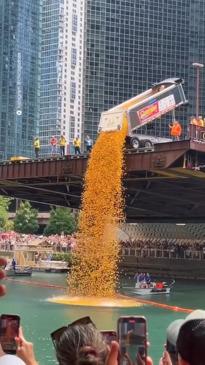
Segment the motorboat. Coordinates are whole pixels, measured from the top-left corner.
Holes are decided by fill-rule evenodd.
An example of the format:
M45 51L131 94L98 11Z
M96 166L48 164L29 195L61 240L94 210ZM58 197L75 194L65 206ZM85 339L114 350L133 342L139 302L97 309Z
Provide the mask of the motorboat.
M11 265L5 268L6 275L7 277L22 276L31 276L32 274L32 268L28 266L24 266L16 265L14 269Z
M141 282L137 281L133 292L138 295L144 295L163 294L170 294L170 292L174 285L175 281L174 279L172 282L168 284L167 282L161 281L157 282L153 281L149 283L142 281L144 282Z

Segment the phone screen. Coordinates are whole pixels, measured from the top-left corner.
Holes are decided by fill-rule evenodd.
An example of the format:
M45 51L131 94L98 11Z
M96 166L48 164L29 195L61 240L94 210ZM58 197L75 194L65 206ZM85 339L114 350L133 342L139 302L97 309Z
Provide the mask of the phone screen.
M15 315L7 315L3 314L0 318L0 342L3 349L5 353L11 354L15 354L16 352L16 346L15 337L19 336L19 331L20 317Z
M117 333L114 331L101 331L101 333L103 336L103 337L108 345L110 345L112 341L116 341L117 339Z
M118 336L120 347L120 365L134 364L141 365L142 363L146 365L147 349L147 338L146 319L143 317L136 317L123 317L119 318L118 323Z

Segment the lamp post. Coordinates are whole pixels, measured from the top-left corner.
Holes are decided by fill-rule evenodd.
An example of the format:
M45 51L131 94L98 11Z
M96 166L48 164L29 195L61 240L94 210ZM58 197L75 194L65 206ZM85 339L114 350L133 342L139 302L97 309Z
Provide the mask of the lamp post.
M199 97L200 81L200 68L201 70L204 66L204 64L198 63L192 63L192 66L196 68L196 117L198 120L199 114Z

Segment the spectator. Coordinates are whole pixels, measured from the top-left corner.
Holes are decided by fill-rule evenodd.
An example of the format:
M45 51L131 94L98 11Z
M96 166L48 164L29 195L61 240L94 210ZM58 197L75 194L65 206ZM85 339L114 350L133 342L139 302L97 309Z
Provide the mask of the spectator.
M55 155L57 152L57 138L54 136L52 136L50 140L51 150L51 155Z
M36 361L34 352L33 345L32 343L27 341L24 337L22 330L22 328L20 328L18 338L16 338L17 350L17 356L27 365L38 365L37 361Z
M163 356L160 360L160 365L200 365L205 364L205 346L202 352L204 344L205 338L205 311L201 310L195 310L188 315L185 320L179 319L174 321L168 326L167 331L166 351L164 351Z
M106 343L105 343L101 334L96 328L92 322L89 317L85 317L74 322L66 327L64 327L52 333L51 336L56 350L56 354L59 364L60 365L68 365L66 364L78 365L83 364L104 365L108 354L108 349Z
M89 135L87 135L85 140L86 148L86 152L90 153L92 149L93 142Z
M200 310L196 310L191 313L185 320L179 331L177 341L178 361L179 365L205 365L205 311Z
M65 156L65 148L67 143L66 139L62 134L59 140L60 149L60 153L62 157Z
M167 363L169 360L169 358L172 365L177 365L178 363L177 349L176 346L179 330L184 321L183 319L179 319L174 321L168 326L167 331L166 350L163 355L162 360L161 358L162 365L167 365Z
M35 137L33 144L35 153L35 157L38 158L39 158L40 145L40 141L39 137Z
M24 362L16 356L8 354L5 354L1 346L1 343L0 345L0 365L26 365L25 362Z
M80 150L81 142L79 138L79 136L77 136L73 141L73 143L75 151L75 155L79 154L82 152Z

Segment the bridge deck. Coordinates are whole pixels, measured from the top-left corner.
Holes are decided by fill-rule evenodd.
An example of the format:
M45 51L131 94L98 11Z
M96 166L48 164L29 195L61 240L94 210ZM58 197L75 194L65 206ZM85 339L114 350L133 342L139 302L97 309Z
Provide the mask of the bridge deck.
M155 145L153 150L128 151L125 156L125 165L126 173L124 179L127 220L131 222L142 221L159 221L205 221L205 191L204 186L205 180L205 143L196 141L184 141L174 142ZM1 162L0 167L0 194L29 200L37 203L66 206L77 209L80 205L80 199L82 191L83 179L87 164L87 155L78 157L71 156L35 160L27 160L19 162Z

